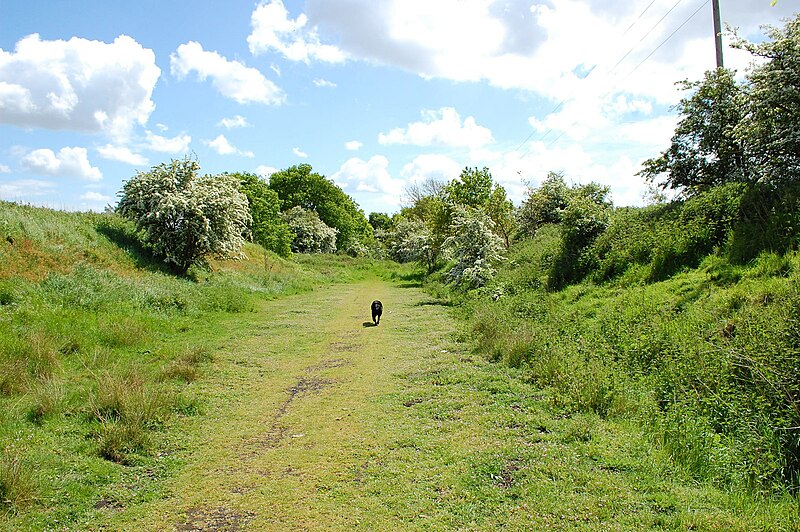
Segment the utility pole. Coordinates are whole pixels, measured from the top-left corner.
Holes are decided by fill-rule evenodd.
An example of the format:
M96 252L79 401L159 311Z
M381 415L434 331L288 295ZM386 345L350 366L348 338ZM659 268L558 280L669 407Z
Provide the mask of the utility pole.
M719 0L712 0L713 19L715 36L716 52L716 64L717 68L723 68L723 55L720 17Z

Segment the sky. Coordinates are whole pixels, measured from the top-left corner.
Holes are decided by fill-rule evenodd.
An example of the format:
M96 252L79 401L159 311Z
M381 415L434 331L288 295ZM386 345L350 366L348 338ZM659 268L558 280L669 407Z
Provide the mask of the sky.
M465 168L487 168L518 206L528 187L537 187L550 171L562 172L569 184L597 182L609 187L614 205L643 205L647 183L637 175L643 161L666 150L678 119L673 107L683 95L676 82L699 79L716 65L711 0L225 0L116 0L0 0L0 199L67 210L100 210L116 202L124 182L156 165L189 156L197 159L204 173L251 172L267 178L274 171L305 163L337 184L367 212L398 212L408 185L427 179L452 180ZM720 0L721 20L751 42L764 40L764 24L780 27L800 9L796 0ZM724 62L743 76L754 61L746 52L730 48L731 35L724 35Z

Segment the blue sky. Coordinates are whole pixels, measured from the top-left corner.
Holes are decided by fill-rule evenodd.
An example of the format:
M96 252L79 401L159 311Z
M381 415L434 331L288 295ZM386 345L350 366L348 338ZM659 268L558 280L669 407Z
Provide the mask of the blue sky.
M0 199L71 210L101 210L115 200L124 181L156 164L189 155L197 158L204 173L251 172L263 175L304 162L340 185L367 213L399 211L406 186L421 179L454 179L464 167L487 167L518 205L528 184L536 187L549 171L562 171L571 183L594 181L610 186L615 205L641 205L646 185L636 174L642 161L666 149L677 119L671 108L681 96L674 82L698 78L715 64L710 1L704 0L371 0L160 1L0 0ZM751 41L763 39L762 24L781 25L799 9L795 0L720 0L722 19ZM743 74L753 58L726 46L724 63Z

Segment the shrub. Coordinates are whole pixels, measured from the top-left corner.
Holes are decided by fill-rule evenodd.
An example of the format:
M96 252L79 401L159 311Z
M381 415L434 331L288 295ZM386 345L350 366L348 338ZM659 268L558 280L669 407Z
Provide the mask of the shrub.
M208 256L230 258L239 256L247 228L252 222L247 197L239 191L239 184L236 179L227 175L198 177L199 165L196 161L185 159L153 167L150 172L141 172L124 184L117 210L123 216L135 222L138 230L142 232L144 239L165 262L172 265L177 273L185 274L192 265L206 266Z
M573 189L570 193L567 206L562 213L561 227L562 235L561 248L554 259L548 280L548 288L558 289L570 283L584 279L596 265L598 260L590 247L603 232L607 228L611 205L607 198L610 189L592 183L587 185Z
M336 240L337 230L325 224L314 211L306 210L300 207L293 207L282 215L289 228L295 236L291 246L293 252L306 253L336 253Z
M448 273L448 278L457 286L467 289L484 286L496 273L495 266L502 258L503 243L499 236L493 231L494 223L482 210L461 207L457 207L454 213L451 232L453 236L449 237L445 242L445 246L452 248L457 263Z

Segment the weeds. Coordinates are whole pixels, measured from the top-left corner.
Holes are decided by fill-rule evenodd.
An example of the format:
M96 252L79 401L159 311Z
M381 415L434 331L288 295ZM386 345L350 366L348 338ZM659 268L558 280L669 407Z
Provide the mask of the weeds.
M100 456L119 463L124 463L130 459L131 454L148 451L149 431L162 427L167 420L175 403L174 398L161 389L147 384L139 373L131 371L124 375L102 374L97 385L97 390L92 403L92 411L100 426L97 432L98 450Z
M502 284L501 297L492 297L496 286L470 301L468 328L475 349L493 360L524 369L536 383L549 389L552 404L561 410L609 417L632 416L646 421L654 439L688 477L761 493L800 487L800 429L800 372L797 365L800 342L800 293L797 288L798 254L763 253L749 265L733 264L721 254L700 259L698 267L660 282L645 285L625 279L604 285L580 284L558 291L530 290L530 278L538 278L546 266L526 260L535 255L530 241L511 253L507 266L498 273L498 285Z
M63 406L65 395L65 386L54 378L50 378L39 383L32 392L33 404L28 413L28 419L34 423L41 424L45 418L52 416L60 412Z
M182 380L188 384L198 379L200 375L199 365L213 361L213 356L210 351L206 346L200 345L199 346L187 347L184 351L171 356L172 360L163 367L161 371L161 380Z
M18 511L34 501L36 494L36 483L30 469L20 458L21 453L13 448L6 448L0 456L0 507L10 512Z

